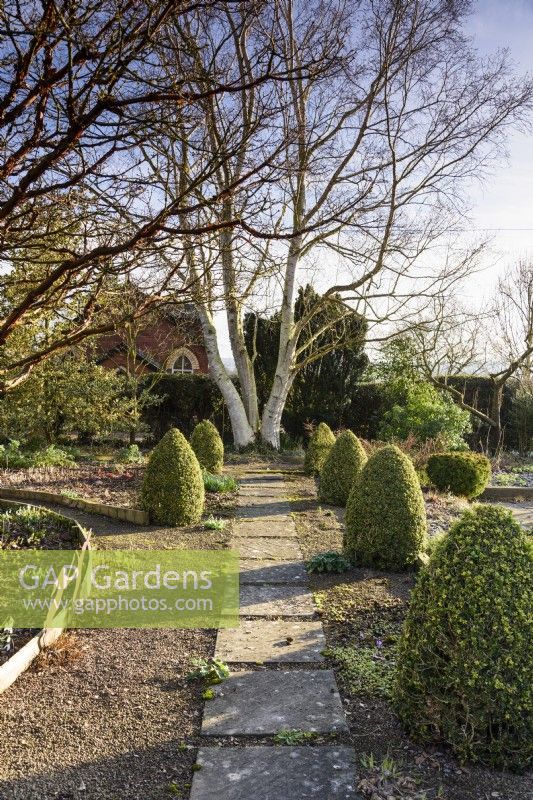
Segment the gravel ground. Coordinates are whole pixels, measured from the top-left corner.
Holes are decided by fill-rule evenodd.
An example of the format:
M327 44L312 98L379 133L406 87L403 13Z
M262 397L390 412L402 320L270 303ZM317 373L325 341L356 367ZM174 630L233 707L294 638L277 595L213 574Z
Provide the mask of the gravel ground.
M172 797L188 798L203 706L201 686L185 681L193 657L212 657L217 633L206 630L95 630L70 633L60 639L57 647L45 654L0 699L0 800L152 800ZM125 523L61 508L60 512L75 516L84 526L93 528L99 549L161 548L223 549L228 539L228 531L205 531L199 526L180 529L129 526Z

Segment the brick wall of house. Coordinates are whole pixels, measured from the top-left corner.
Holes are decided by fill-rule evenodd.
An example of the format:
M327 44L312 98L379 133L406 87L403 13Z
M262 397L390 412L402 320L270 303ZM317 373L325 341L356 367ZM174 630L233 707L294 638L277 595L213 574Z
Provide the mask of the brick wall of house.
M139 374L143 374L147 371L153 371L159 368L170 369L169 360L174 352L183 346L196 357L197 367L194 371L200 374L208 374L208 362L206 350L202 342L202 335L198 320L187 318L181 323L162 317L160 319L149 324L139 332L136 342L137 349L139 356L137 360L137 370ZM96 357L99 363L110 369L116 369L127 366L127 358L122 337L117 333L100 336L96 346ZM149 357L144 360L142 356Z

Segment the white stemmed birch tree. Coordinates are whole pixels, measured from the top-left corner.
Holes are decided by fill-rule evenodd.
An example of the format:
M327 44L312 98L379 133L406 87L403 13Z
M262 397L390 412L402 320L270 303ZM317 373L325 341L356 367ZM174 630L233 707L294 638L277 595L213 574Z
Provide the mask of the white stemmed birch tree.
M439 297L467 272L478 251L456 250L453 229L464 223L465 205L462 192L473 179L482 177L501 152L507 128L521 123L531 106L532 82L512 77L504 53L482 61L462 30L471 3L464 0L363 0L355 4L338 0L275 0L229 8L204 35L194 74L223 74L243 87L238 94L208 97L204 106L205 118L193 158L224 157L212 185L200 189L224 198L208 210L213 224L235 219L240 226L224 225L214 236L191 239L189 267L207 274L194 298L202 319L212 375L227 402L237 448L245 446L258 437L278 449L282 412L296 372L314 357L312 342L321 333L308 323L335 296L341 317L355 309L367 317L371 329L388 322L407 329ZM244 342L243 316L263 296L269 296L281 319L278 361L270 395L263 409L258 408L252 358ZM265 37L271 37L272 50L283 65L283 78L260 88L254 84L255 48L263 49ZM218 305L224 308L239 381L237 390L222 362L213 315ZM296 291L313 274L321 299L296 321L293 314ZM173 166L186 182L189 169L182 152ZM257 179L241 184L240 175L255 173ZM192 87L199 95L202 84Z

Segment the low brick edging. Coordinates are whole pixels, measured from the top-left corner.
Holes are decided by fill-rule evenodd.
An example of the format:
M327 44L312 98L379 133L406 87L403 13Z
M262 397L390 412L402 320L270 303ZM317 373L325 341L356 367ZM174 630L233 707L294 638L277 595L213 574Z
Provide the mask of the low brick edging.
M0 694L12 685L22 673L26 671L35 658L46 648L51 646L62 635L64 628L45 628L38 633L19 650L10 657L5 663L0 666ZM69 527L76 532L82 550L90 548L90 534L76 521L55 512L44 509L50 514L61 519ZM0 499L0 509L20 508L31 504L18 502L12 500Z
M478 499L484 501L517 502L530 500L533 501L533 487L505 486L507 487L487 487Z
M150 520L148 512L138 509L116 506L81 498L72 498L62 494L43 490L19 489L4 487L0 487L0 498L5 498L22 501L26 500L59 505L128 522L135 525L148 525Z

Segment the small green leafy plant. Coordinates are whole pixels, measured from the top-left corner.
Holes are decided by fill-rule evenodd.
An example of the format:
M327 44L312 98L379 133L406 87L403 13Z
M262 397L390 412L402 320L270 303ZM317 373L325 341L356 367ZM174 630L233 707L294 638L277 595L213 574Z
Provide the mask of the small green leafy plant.
M312 741L317 738L318 734L314 732L306 731L295 729L286 729L279 731L274 737L275 744L288 745L298 745L310 741Z
M388 699L392 695L395 672L395 658L397 650L397 644L391 644L385 648L383 640L377 638L375 647L336 647L325 650L324 654L334 660L344 683L349 694L353 696L379 697Z
M31 460L29 456L21 452L20 447L20 442L16 440L11 440L5 445L0 445L0 463L3 469L23 469L31 466Z
M187 680L193 681L200 680L204 681L209 686L219 684L231 674L229 668L222 660L215 658L208 659L202 658L194 658L191 663L196 668L187 675Z
M43 449L36 451L31 458L32 462L32 466L39 467L58 467L71 468L76 466L76 462L72 459L71 455L64 450L53 445L51 445Z
M216 518L211 515L210 517L205 520L204 525L205 530L215 530L220 531L225 529L227 523L226 520L220 518Z
M309 573L341 573L345 572L351 568L351 564L341 553L334 551L329 551L316 554L306 562L306 568Z
M138 464L143 462L144 458L137 444L132 444L118 451L117 458L117 463L124 464Z
M215 475L203 470L203 478L205 491L213 493L229 493L237 491L238 487L237 481L232 477Z
M34 508L29 507L5 512L0 516L0 550L15 550L38 547L46 535L46 531L43 527L46 517L46 513Z
M80 495L76 492L72 490L64 490L60 493L65 497L71 499L82 499Z

